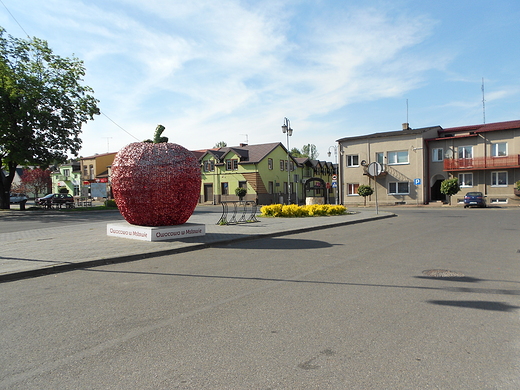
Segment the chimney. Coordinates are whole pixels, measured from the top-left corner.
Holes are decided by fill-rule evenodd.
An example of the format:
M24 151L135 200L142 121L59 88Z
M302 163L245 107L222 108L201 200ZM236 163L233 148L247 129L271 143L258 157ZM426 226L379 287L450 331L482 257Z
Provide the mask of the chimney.
M410 129L409 124L410 123L403 123L402 126L402 130L408 130Z
M249 145L246 143L240 143L240 147L244 147Z

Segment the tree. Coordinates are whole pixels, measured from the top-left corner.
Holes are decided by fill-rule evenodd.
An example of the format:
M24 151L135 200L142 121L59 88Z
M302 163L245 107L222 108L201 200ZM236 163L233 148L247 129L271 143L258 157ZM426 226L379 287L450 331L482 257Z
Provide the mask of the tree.
M448 196L452 196L459 192L461 190L460 189L457 178L453 178L451 179L447 179L441 182L440 192Z
M247 193L247 190L245 188L241 187L237 187L235 190L235 193L239 198L241 202L243 198Z
M25 170L21 177L21 181L23 185L27 192L33 192L36 199L39 194L50 192L50 188L52 184L52 182L50 174L50 170L43 170L40 168L36 168L34 169L29 169Z
M304 157L308 157L309 159L314 160L319 156L319 154L315 145L313 144L307 144L302 147L302 155L303 153Z
M214 148L220 148L227 147L227 143L223 141L221 141L217 143L214 146Z
M368 185L360 185L358 188L358 194L364 198L364 206L366 206L366 197L367 197L373 194L374 190Z
M81 84L85 71L82 61L76 58L66 58L53 54L46 41L37 38L27 39L18 39L6 34L5 30L0 27L0 167L7 169L7 174L0 168L0 208L9 209L9 193L17 165L28 165L47 166L52 162L65 162L68 153L77 155L81 145L80 133L82 125L99 113L98 102L91 94L94 90Z
M290 150L290 155L294 158L300 158L305 157L298 148L294 147Z

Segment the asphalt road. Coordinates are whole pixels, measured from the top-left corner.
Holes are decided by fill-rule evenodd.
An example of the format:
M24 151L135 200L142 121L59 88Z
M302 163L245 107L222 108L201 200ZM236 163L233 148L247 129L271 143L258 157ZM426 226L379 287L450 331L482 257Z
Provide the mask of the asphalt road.
M199 251L0 284L0 389L480 389L520 389L520 209L420 209L394 210L400 217L326 230L251 241ZM438 278L425 275L423 270L449 270L457 278Z

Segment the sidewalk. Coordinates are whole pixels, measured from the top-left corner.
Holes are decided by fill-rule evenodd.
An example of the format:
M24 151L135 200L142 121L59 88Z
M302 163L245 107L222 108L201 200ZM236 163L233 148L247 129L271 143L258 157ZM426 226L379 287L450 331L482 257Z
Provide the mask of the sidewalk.
M107 236L106 228L107 222L84 223L59 227L47 228L0 234L0 282L13 280L75 269L135 260L196 250L220 244L224 244L251 239L280 236L296 233L364 222L396 216L395 214L362 209L348 215L310 218L258 218L259 222L234 225L216 225L218 218L215 213L195 213L188 222L206 225L206 235L175 240L150 242ZM13 211L9 213L26 213L19 211Z

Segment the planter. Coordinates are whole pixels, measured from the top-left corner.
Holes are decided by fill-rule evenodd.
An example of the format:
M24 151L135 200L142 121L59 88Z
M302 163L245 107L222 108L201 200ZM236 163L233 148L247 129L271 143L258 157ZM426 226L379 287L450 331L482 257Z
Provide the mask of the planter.
M520 190L516 189L514 189L514 193L515 195L520 197Z

